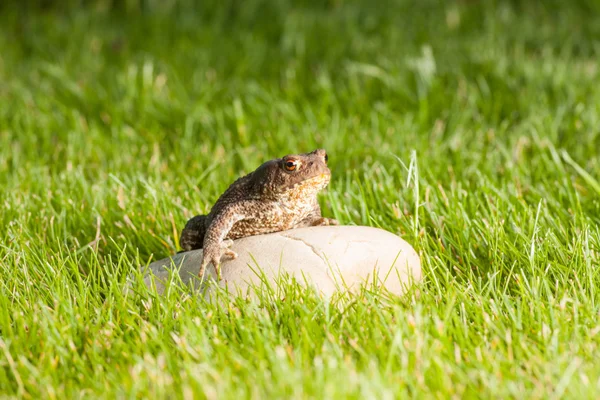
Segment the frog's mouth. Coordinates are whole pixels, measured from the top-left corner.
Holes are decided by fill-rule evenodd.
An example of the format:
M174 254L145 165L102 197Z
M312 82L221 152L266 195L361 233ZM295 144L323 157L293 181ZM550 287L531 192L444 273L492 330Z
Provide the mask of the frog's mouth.
M310 188L317 192L321 190L327 186L330 180L331 176L330 174L322 173L313 177L287 186L284 190L286 191L305 190Z

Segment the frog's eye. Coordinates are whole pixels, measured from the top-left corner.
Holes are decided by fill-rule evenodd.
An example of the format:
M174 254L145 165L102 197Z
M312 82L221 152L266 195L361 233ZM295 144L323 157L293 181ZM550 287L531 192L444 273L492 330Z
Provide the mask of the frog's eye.
M298 166L298 162L295 160L288 160L284 162L284 167L287 171L291 172L296 170Z
M328 156L329 155L325 154L324 159L327 164L328 161Z

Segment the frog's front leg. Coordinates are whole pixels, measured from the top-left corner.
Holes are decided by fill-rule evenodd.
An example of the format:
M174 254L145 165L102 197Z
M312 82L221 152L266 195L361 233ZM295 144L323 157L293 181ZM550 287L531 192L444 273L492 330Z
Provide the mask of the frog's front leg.
M340 224L337 220L330 218L322 217L320 208L316 207L313 211L298 224L297 227L323 226L338 225Z
M203 257L198 276L203 277L206 268L210 263L214 266L219 280L221 279L220 260L223 254L233 259L238 255L229 248L234 241L224 240L235 223L239 221L247 218L248 210L254 209L256 205L254 201L243 201L225 207L218 212L212 219L205 233L203 245Z
M330 218L323 217L319 217L309 221L309 226L324 226L339 225L339 223L337 220Z

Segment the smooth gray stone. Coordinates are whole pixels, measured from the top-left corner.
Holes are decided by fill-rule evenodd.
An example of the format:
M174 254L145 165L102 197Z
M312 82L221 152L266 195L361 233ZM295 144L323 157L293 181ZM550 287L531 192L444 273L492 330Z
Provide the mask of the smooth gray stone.
M222 277L219 285L239 294L250 294L253 286L260 286L265 277L272 286L281 278L282 274L287 274L318 289L322 294L329 296L338 290L355 290L366 282L384 286L391 293L401 295L411 285L421 280L422 276L420 258L412 246L399 237L385 230L362 226L322 226L296 229L264 235L251 236L234 241L232 248L239 256L233 260L221 259ZM186 285L193 283L196 288L200 287L201 281L197 276L202 258L202 250L194 250L153 262L148 267L150 273L145 276L144 282L149 288L153 278L158 292L162 294L171 269L177 271L182 282ZM217 281L214 267L208 266L204 284L210 280ZM207 285L209 295L211 285ZM372 279L375 273L378 280Z

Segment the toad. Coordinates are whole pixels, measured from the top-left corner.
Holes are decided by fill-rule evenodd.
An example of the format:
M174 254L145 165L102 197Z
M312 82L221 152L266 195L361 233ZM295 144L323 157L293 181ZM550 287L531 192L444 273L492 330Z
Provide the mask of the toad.
M184 252L203 248L203 259L198 276L203 276L207 266L212 263L220 280L220 262L222 254L233 260L238 255L228 247L233 244L233 240L244 237L281 231L302 227L325 225L338 225L337 220L323 217L316 195L330 182L331 173L327 165L328 157L325 149L318 149L309 153L289 155L266 162L249 174L238 179L221 195L212 208L208 215L199 215L192 218L187 222L181 234L180 244Z

